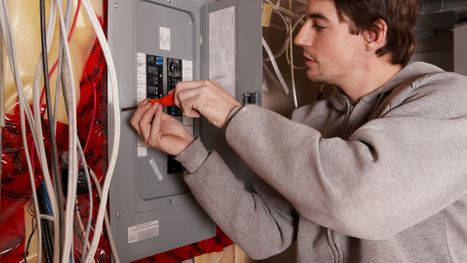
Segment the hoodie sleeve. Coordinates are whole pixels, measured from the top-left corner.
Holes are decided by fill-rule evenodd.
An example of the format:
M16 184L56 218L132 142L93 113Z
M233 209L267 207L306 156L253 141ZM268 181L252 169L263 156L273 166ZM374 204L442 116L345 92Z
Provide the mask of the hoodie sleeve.
M437 213L467 193L467 105L467 90L459 85L448 89L436 84L412 95L396 107L388 110L384 115L363 125L346 140L338 138L323 138L317 130L253 105L242 108L231 120L226 131L227 141L256 174L273 187L289 201L301 215L318 224L350 236L365 239L385 239Z
M259 180L254 180L251 192L246 190L243 182L235 177L219 155L215 152L208 152L198 138L184 151L175 158L187 169L185 180L199 204L232 240L246 251L248 255L254 259L264 259L280 253L290 246L295 237L296 218L292 206L274 190Z

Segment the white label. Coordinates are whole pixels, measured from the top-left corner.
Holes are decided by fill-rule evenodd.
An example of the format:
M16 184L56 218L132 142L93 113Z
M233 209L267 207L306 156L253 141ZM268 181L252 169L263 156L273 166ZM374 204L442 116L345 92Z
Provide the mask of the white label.
M146 82L146 54L138 52L137 55L137 101L139 102L145 99L146 99L147 95Z
M130 244L139 241L154 237L159 235L159 220L154 220L156 221L152 221L137 225L128 227L128 243Z
M163 177L162 174L158 168L157 164L153 158L151 158L149 162L153 170L159 181L162 181Z
M137 150L138 157L143 157L147 156L147 148L142 138L140 137L138 137Z
M159 41L160 47L158 47L162 50L165 50L170 51L171 49L171 41L170 37L171 31L170 33L170 28L163 27L159 27Z
M145 99L146 99L147 95L146 80L146 55L147 54L138 52L137 55L137 102L139 102ZM143 157L147 156L147 148L144 142L141 137L138 139L137 150L137 156L139 157Z
M209 78L217 81L233 96L235 96L235 85L236 73L235 69L236 63L235 38L235 7L229 7L209 14Z
M193 62L190 60L182 60L182 80L185 81L189 81L193 80Z

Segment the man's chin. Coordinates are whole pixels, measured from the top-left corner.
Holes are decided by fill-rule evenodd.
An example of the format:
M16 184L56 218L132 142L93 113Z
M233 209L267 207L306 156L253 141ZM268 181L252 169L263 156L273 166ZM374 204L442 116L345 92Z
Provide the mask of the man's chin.
M322 82L322 76L316 72L309 69L307 72L307 78L312 81L315 82Z

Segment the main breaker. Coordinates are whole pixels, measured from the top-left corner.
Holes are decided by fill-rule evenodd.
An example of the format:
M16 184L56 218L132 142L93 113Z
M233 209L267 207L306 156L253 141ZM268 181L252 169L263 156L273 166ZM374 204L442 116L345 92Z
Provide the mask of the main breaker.
M259 94L261 86L262 72L261 35L261 0L223 0L219 1L171 0L125 0L121 1L109 1L108 37L115 61L119 83L120 107L129 107L146 98L158 98L167 94L180 80L215 79L241 102L243 97ZM215 236L215 225L197 204L183 180L183 168L173 157L146 147L128 123L133 112L122 112L121 141L120 151L110 194L110 214L112 231L122 262L126 262L152 255ZM250 172L226 144L223 131L215 128L204 120L185 118L177 107L166 107L166 112L181 121L193 136L200 136L207 148L218 151L235 174L248 181Z

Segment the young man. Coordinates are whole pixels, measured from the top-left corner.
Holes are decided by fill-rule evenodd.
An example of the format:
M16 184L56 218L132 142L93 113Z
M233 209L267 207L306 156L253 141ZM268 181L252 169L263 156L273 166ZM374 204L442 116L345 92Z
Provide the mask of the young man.
M419 8L418 0L309 0L306 10L307 19L294 42L303 49L310 80L337 85L339 89L328 99L296 109L291 120L254 105L242 106L213 81L180 82L176 90L176 102L187 116L197 117L202 115L219 128L225 128L227 142L263 181L256 181L249 193L232 174L216 152L208 152L199 139L193 139L176 120L162 113L162 107L142 103L132 119L132 124L149 145L176 156L188 171L184 178L200 204L223 230L253 258L266 258L281 252L297 239L297 259L303 262L467 262L467 162L463 160L467 155L467 78L424 63L407 64L414 50L413 32Z

